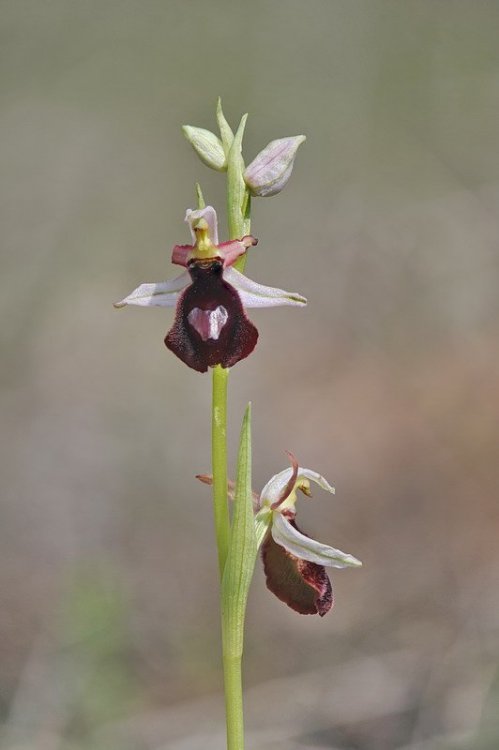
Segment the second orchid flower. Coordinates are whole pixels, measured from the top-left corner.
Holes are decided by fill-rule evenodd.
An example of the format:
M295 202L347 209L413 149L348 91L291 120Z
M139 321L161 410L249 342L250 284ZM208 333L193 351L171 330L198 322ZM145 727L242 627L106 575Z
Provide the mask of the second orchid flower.
M334 489L322 475L308 468L300 467L292 454L288 453L292 466L271 477L259 495L253 491L254 522L257 548L261 550L263 564L268 589L291 608L301 614L318 614L322 617L332 608L334 601L332 586L326 569L331 568L341 569L362 566L362 562L350 554L322 543L303 533L296 524L296 506L298 490L308 497L312 495L310 485L312 481L327 492L334 493ZM212 477L208 475L196 475L199 480L207 484L212 484ZM235 483L230 481L228 485L229 498L234 499Z
M334 602L332 586L325 569L334 568L360 567L362 563L353 556L315 540L302 532L296 524L296 506L298 490L311 497L310 483L313 482L330 493L334 493L334 489L323 476L312 470L300 467L292 454L288 454L291 460L292 466L273 476L263 489L257 502L255 525L257 543L261 548L267 587L280 599L300 614L318 614L323 617L332 607Z

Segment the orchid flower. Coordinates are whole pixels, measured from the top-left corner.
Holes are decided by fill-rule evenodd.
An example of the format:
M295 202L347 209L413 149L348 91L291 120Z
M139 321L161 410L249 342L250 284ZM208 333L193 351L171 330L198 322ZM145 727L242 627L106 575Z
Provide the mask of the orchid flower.
M333 606L334 600L331 583L325 569L329 567L334 568L359 567L363 564L351 555L317 541L302 533L295 522L296 513L297 489L310 497L310 482L314 482L327 492L334 493L334 489L323 476L312 470L299 467L293 455L289 454L292 463L291 467L273 476L263 489L260 495L255 519L257 542L262 549L262 556L267 586L279 599L301 614L318 614L323 617Z
M306 299L300 295L254 282L233 267L234 262L258 241L250 235L219 244L216 212L212 206L196 210L187 209L185 220L191 231L192 245L175 245L172 254L172 262L188 269L177 277L165 282L143 284L114 306L118 308L128 305L176 307L175 320L165 339L166 346L187 365L201 373L218 364L227 369L252 353L258 338L258 331L245 314L245 307L306 306Z
M310 481L334 495L335 490L324 477L312 470L300 467L292 454L288 453L292 466L273 476L265 486L259 495L253 491L252 499L255 516L255 530L258 548L261 548L267 587L282 601L300 614L318 614L322 617L332 608L334 601L331 583L324 568L334 568L361 567L362 563L351 555L317 541L302 533L295 522L296 512L297 490L311 498ZM205 484L212 484L213 479L211 475L201 474L196 477ZM228 496L233 501L235 492L235 482L228 481Z

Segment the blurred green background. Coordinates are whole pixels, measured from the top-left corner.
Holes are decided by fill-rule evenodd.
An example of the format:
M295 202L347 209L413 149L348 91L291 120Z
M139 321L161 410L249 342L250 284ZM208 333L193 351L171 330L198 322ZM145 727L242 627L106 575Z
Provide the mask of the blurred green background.
M363 570L332 573L337 607L326 619L297 616L268 593L259 569L251 591L246 654L248 748L335 748L339 750L495 750L499 745L499 466L497 453L499 414L499 4L494 1L268 0L240 1L12 0L0 2L2 93L0 155L2 171L1 375L0 674L1 746L7 750L189 750L223 747L215 552L209 492L193 476L209 470L210 379L185 368L161 343L173 317L168 309L114 311L111 305L139 283L171 277L170 248L189 239L183 219L198 180L224 223L224 179L201 165L180 133L183 122L213 129L218 94L233 125L249 111L244 152L248 163L270 139L306 132L289 186L277 199L253 201L253 232L261 241L252 253L247 273L260 282L299 291L309 297L308 309L253 311L261 338L255 353L232 372L230 400L231 462L244 405L253 400L255 490L286 465L285 448L336 484L335 498L320 493L300 510L302 528L364 560Z

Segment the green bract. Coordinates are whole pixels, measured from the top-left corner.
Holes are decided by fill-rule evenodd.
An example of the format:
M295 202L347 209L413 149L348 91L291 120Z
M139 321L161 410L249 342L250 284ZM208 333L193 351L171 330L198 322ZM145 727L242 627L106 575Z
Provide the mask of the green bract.
M236 482L228 554L222 581L222 616L224 639L224 644L234 656L242 652L242 630L240 625L244 620L246 604L257 552L257 545L254 527L253 500L251 484L251 408L249 404L244 417L241 431Z

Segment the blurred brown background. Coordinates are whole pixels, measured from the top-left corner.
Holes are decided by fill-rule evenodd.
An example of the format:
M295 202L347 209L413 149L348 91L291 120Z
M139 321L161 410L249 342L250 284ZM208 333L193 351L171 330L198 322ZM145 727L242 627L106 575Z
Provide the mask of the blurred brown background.
M248 748L358 750L495 750L499 745L499 511L498 507L499 329L499 6L497 2L342 0L177 1L13 0L0 3L2 35L2 264L0 304L2 334L0 588L0 708L4 723L0 744L6 750L189 750L223 747L215 554L209 493L193 476L209 469L210 378L188 370L162 346L172 311L129 309L119 313L110 306L139 283L171 277L170 247L189 240L183 217L197 179L224 222L224 179L200 164L179 131L183 122L214 129L214 105L219 93L233 126L249 110L245 149L247 162L273 138L306 132L289 186L277 199L253 201L253 233L260 238L247 273L258 281L299 291L310 299L307 310L253 311L261 336L256 352L232 372L230 400L231 462L245 402L253 400L255 489L286 465L285 448L336 483L335 498L319 492L299 510L303 529L363 559L363 570L332 573L338 604L326 619L299 617L267 592L259 569L251 592L246 655Z

